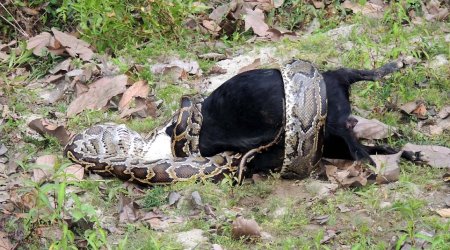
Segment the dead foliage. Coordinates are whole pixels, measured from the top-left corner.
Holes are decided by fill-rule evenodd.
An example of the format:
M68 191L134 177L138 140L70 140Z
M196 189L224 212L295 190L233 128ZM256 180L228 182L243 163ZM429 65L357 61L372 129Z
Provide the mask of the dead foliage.
M233 221L232 226L231 232L233 238L238 239L243 238L247 238L252 239L261 237L261 230L257 222L253 219L245 219L244 217L240 216Z

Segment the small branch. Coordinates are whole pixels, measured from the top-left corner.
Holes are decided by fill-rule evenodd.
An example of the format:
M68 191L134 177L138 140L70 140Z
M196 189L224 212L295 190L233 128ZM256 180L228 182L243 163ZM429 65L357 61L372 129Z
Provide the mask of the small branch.
M0 17L13 27L20 33L24 36L28 38L29 38L29 36L26 32L20 25L14 17L5 6L1 3L0 4L3 8L13 19L15 23L16 24L12 23L3 16L0 16Z

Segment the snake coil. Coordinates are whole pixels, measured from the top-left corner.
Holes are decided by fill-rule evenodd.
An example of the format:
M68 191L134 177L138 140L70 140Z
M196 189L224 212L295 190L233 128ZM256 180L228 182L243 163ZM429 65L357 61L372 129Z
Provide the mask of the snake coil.
M294 60L280 67L283 79L285 94L285 118L284 125L276 137L269 143L251 150L244 155L231 152L224 152L211 157L201 157L199 150L199 138L202 124L201 105L203 99L199 96L184 96L181 100L181 107L174 116L175 127L171 136L171 151L175 158L169 159L149 160L147 156L152 140L147 142L137 133L127 128L123 125L107 124L94 126L73 137L66 146L63 154L72 161L81 165L87 170L105 176L114 176L122 180L148 185L163 184L168 184L180 181L204 179L211 179L218 180L226 174L234 175L240 170L239 181L242 177L242 172L245 165L254 155L267 149L278 142L284 132L285 153L283 165L281 169L282 176L290 178L299 177L305 177L317 166L322 154L323 137L327 105L325 83L320 73L311 63L300 60Z

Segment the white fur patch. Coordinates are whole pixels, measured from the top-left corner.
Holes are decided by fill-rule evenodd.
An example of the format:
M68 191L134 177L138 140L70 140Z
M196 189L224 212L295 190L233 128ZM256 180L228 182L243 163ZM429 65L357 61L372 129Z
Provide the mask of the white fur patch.
M165 133L166 127L170 125L169 123L168 125L158 131L156 135L149 141L146 147L146 152L144 156L144 159L150 161L162 159L173 159L171 151L171 138Z

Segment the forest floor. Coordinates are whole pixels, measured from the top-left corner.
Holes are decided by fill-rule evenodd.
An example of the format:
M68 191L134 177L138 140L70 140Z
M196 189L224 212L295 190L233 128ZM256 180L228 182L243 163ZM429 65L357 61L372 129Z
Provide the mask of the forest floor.
M7 0L0 10L5 19L0 46L0 249L255 249L448 249L450 238L450 29L447 6L441 1L401 1L387 5L380 1L338 2L333 4L316 1L249 1L250 7L238 1L189 2L189 10L182 1L150 1L142 6L137 3L124 9L117 1L109 0L90 7L88 1L71 1L73 12L65 5L53 6L54 2L36 1L16 5ZM146 136L170 117L177 108L181 95L196 92L209 93L223 82L239 72L266 66L290 58L299 58L311 61L322 71L342 67L372 69L400 58L406 67L380 81L356 83L351 92L353 114L370 120L360 120L358 136L367 143L388 144L394 147L422 152L425 162L419 164L401 160L398 155L386 159L382 167L389 179L372 184L350 180L348 164L338 171L342 178L283 180L278 173L254 176L237 187L227 179L221 182L182 183L166 186L144 187L87 173L62 156L62 149L70 136L95 124L109 122L122 123ZM243 224L244 232L236 228L239 223Z

